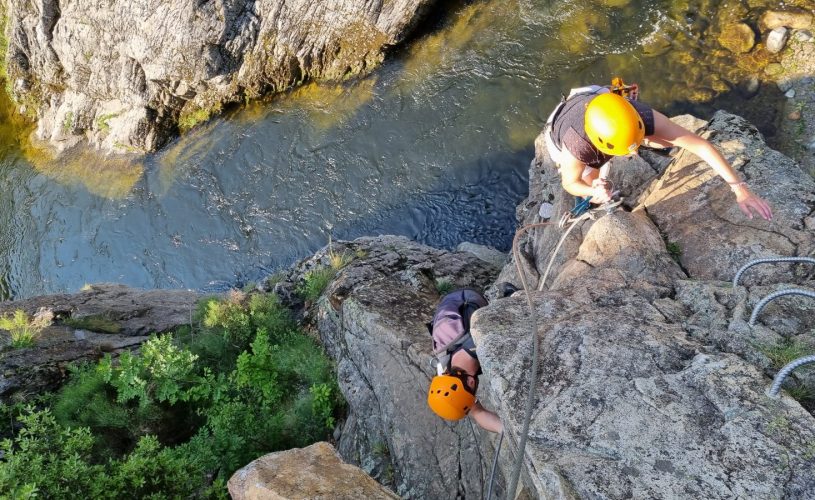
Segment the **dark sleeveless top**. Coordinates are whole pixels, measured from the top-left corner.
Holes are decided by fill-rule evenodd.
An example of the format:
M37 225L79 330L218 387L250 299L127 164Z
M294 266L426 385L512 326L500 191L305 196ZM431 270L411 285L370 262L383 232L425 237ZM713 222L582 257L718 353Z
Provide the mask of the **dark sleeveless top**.
M553 142L558 149L566 148L574 157L589 167L599 168L613 157L602 152L592 144L585 131L585 111L589 101L597 95L596 93L585 93L575 95L568 99L556 115L551 125L551 137ZM638 101L629 100L642 119L645 126L645 136L654 134L654 120L653 109L647 105Z

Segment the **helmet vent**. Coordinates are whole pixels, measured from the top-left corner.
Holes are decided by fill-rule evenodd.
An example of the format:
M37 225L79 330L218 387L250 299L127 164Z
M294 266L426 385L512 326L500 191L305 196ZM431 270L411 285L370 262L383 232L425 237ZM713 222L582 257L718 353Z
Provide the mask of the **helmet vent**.
M643 128L643 124L641 120L638 120L638 126L641 131Z
M449 395L449 391L446 391L444 394L445 397Z
M613 144L609 142L606 143L606 144L608 148L608 149L613 150L615 149Z
M458 387L457 384L453 384L450 389L452 390L450 391L456 391Z

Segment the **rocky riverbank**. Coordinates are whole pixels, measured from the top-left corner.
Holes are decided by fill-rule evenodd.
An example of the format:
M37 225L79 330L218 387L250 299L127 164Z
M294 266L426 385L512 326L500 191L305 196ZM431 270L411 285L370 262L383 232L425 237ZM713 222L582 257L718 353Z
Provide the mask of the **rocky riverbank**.
M224 105L279 91L308 80L339 80L367 72L381 62L387 50L403 41L435 2L431 0L399 0L387 2L370 2L359 0L297 1L164 2L159 0L106 2L103 6L81 0L32 2L8 0L6 8L8 47L6 57L7 85L23 112L37 119L36 136L61 151L84 141L102 150L122 153L155 151L177 133L220 112Z

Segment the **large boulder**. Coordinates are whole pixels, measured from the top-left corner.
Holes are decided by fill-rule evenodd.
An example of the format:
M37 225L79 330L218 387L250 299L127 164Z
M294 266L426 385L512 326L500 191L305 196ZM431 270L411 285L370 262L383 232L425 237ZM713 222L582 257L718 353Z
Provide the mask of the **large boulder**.
M401 237L382 236L375 238L361 238L349 243L334 243L332 252L358 256L342 269L316 305L316 325L325 348L337 364L339 386L348 404L348 413L337 447L343 459L360 467L404 497L415 498L482 497L489 464L490 440L468 420L452 423L440 419L426 406L427 389L434 370L431 364L431 343L425 323L430 320L440 296L437 284L447 282L453 287L470 287L483 290L497 275L499 269L468 252L447 252L415 243ZM319 262L326 257L323 250L312 259Z
M219 2L145 0L138 2L119 0L101 3L84 0L45 0L38 2L9 0L7 66L12 94L38 119L37 136L64 150L83 139L104 150L123 152L156 150L181 127L187 127L218 112L224 103L239 102L310 80L338 80L367 71L382 61L386 50L405 39L434 0L398 0L383 2L356 0L230 0Z
M165 332L190 322L192 311L199 296L196 292L181 290L141 290L114 284L91 285L77 294L63 294L35 297L24 300L0 303L0 315L7 315L21 309L30 317L43 307L54 314L54 324L42 331L32 348L12 348L9 333L0 329L0 401L58 388L66 379L68 364L96 360L104 354L137 347L153 333Z
M525 485L533 497L573 497L648 498L665 496L706 498L757 497L810 498L815 492L810 473L815 459L801 443L815 440L815 419L788 395L774 401L764 394L769 382L761 356L752 348L755 365L736 355L763 338L761 331L745 331L743 318L737 316L730 327L733 310L744 312L746 299L705 303L685 296L684 301L671 299L673 283L682 282L682 272L670 259L655 227L642 221L642 212L604 216L591 227L576 258L566 263L549 292L532 292L540 323L533 325L523 293L495 301L475 313L473 327L482 365L491 382L483 387L483 398L499 411L508 433L508 447L516 451L531 376L539 380L525 458ZM541 372L529 373L531 331L538 332ZM711 340L728 337L738 337L740 346L711 347ZM783 317L783 311L768 312L768 319ZM504 462L505 475L509 475L511 464ZM710 296L715 283L706 285Z
M228 483L228 489L233 500L296 499L356 500L361 499L392 500L400 498L383 487L357 467L344 463L330 444L323 442L319 442L305 448L272 453L259 458L233 474Z
M755 33L749 25L740 22L727 25L722 30L717 39L720 44L725 48L736 54L740 54L748 52L755 46Z

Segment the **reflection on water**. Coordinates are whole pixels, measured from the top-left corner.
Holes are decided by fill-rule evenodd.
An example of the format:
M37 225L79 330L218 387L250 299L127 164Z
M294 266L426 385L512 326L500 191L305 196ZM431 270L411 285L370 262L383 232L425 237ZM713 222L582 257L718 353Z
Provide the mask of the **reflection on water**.
M751 63L711 48L700 36L714 23L717 0L584 0L580 2L509 0L501 2L462 2L443 24L420 36L368 78L336 85L309 85L283 96L249 105L195 129L159 153L134 164L80 151L53 162L36 154L20 139L29 133L1 106L0 142L1 228L0 297L77 289L87 282L116 281L144 287L220 288L259 277L324 245L329 237L350 238L367 234L400 233L437 246L451 247L465 240L507 249L513 233L515 205L525 196L533 140L562 91L588 83L606 83L615 73L641 84L644 101L675 110L724 93L752 70Z

